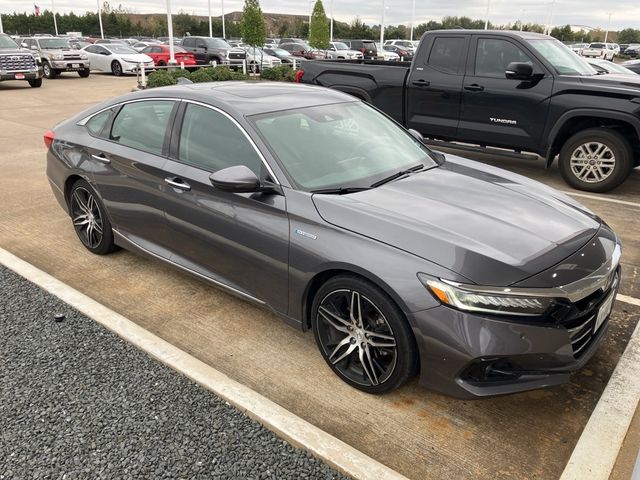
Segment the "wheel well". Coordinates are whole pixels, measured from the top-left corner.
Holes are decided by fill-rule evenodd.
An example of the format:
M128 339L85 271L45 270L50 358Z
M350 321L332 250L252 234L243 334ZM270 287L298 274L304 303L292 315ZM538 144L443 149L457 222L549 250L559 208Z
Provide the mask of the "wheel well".
M64 196L68 209L70 204L69 200L69 194L71 193L71 189L73 185L76 181L84 179L81 176L77 175L73 174L75 175L71 175L65 180L64 189Z
M550 154L550 158L554 158L560 151L565 142L572 136L581 131L591 128L609 128L617 131L627 138L631 144L634 150L637 159L640 155L640 141L637 130L630 124L620 120L599 117L585 116L578 116L570 119L561 127L553 141Z

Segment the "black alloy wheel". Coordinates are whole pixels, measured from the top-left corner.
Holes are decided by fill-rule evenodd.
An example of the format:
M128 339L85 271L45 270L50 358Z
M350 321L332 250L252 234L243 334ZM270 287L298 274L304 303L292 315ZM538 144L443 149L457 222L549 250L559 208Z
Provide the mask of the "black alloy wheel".
M73 186L70 194L69 203L71 216L74 228L78 237L84 246L93 253L98 254L104 254L112 252L116 249L114 242L111 225L106 215L103 205L92 187L85 180L79 180Z
M312 325L317 344L326 362L338 376L354 387L369 393L382 393L390 391L402 385L415 370L417 359L415 340L403 314L389 297L377 287L358 277L352 276L338 276L326 283L317 293L312 310Z

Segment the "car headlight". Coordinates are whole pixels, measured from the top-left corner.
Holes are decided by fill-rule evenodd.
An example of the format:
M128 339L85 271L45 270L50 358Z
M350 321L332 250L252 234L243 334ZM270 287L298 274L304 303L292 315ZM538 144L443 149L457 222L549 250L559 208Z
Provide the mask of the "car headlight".
M417 274L420 280L433 296L443 304L451 307L466 311L505 315L534 316L542 315L554 301L554 297L538 296L522 293L516 288L505 287L498 292L487 292L480 287L476 290L471 286L466 285L462 287L459 283L429 277L423 274Z
M85 54L80 54L80 59L83 60L87 60L88 58L89 57Z
M52 60L62 60L64 59L64 55L62 54L52 54L51 57Z

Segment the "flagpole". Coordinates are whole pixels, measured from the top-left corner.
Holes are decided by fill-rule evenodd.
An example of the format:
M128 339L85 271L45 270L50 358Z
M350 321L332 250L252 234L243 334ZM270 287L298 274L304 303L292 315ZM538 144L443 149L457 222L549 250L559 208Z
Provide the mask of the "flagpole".
M211 0L208 0L208 8L209 32L209 36L211 39L212 35L212 21L211 4Z
M101 7L100 0L97 0L98 14L99 23L100 29L101 38L104 39L103 25L102 21L101 12Z
M225 21L224 4L224 0L221 0L222 20L222 38L225 39L226 39Z
M52 0L52 6L54 25L55 31L55 35L58 36L58 29L56 17L55 7L54 0Z
M167 0L167 24L168 28L169 44L170 58L168 64L173 66L177 64L175 57L175 51L173 31L172 21L171 6L171 0Z

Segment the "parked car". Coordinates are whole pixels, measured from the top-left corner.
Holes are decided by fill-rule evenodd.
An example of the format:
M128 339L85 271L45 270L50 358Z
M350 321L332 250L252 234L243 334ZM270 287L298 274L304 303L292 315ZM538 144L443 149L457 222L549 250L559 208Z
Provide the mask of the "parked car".
M630 57L635 58L639 56L640 56L640 44L630 44L628 48L624 50L624 54Z
M565 181L574 188L595 192L606 192L623 183L640 161L640 111L636 102L640 79L600 75L582 58L577 56L565 45L550 37L529 32L469 30L450 30L425 32L411 67L399 65L332 63L312 61L306 63L298 81L342 90L370 102L407 127L415 129L438 145L451 146L450 141L465 143L459 148L503 156L505 151L489 147L514 150L522 158L521 152L530 152L544 157L549 166L558 158L560 172Z
M155 45L161 45L161 43L157 42L137 42L131 46L136 51L140 52L150 46Z
M330 47L326 51L326 58L331 59L345 60L346 59L363 59L363 56L361 52L352 49L343 42L330 42Z
M570 47L574 53L579 54L577 55L582 55L582 53L583 49L588 47L590 45L586 43L578 43L576 44L570 45Z
M605 74L632 75L636 76L636 72L629 69L622 65L612 62L600 59L589 59L588 63L600 73Z
M345 40L344 43L348 45L352 50L360 51L363 55L364 59L369 60L375 60L378 56L378 49L375 42L372 40Z
M198 65L208 65L213 62L220 64L229 60L229 53L232 48L223 38L216 38L193 36L183 38L182 47L186 50L194 54Z
M376 46L378 54L377 59L385 61L400 61L400 58L398 54L392 51L385 50L381 45L380 43L376 43Z
M582 52L582 56L589 58L603 58L601 59L612 61L615 55L615 54L612 48L609 48L609 45L604 43L591 43L588 47L584 48Z
M298 38L290 38L284 37L286 38L281 38L279 41L279 46L283 44L290 43L294 43L307 44L309 43L305 40Z
M154 66L153 59L146 55L138 52L131 47L123 44L95 44L87 46L80 52L85 52L91 62L92 69L105 72L110 72L115 76L120 76L126 73L135 73L141 65L147 70L152 70Z
M231 50L230 59L232 66L234 59L232 54L238 51L244 53L244 59L246 59L248 69L252 71L259 72L263 69L276 67L281 65L282 61L276 56L270 55L262 48L247 46L246 46ZM241 61L239 65L243 65Z
M413 58L413 51L409 50L394 44L389 45L384 45L383 50L392 52L397 54L401 61L411 61Z
M96 39L94 43L95 44L115 44L128 45L130 44L126 41L121 39L113 39L106 38L102 39Z
M271 311L299 329L312 329L318 347L329 368L346 383L368 393L384 393L400 387L419 369L421 385L458 397L472 398L517 392L568 382L569 373L584 366L602 343L619 286L621 242L607 224L569 196L511 172L427 149L416 132L409 132L376 109L341 92L310 86L276 83L244 84L202 89L180 86L123 95L72 117L45 134L48 180L80 242L92 254L108 254L119 246L164 262Z
M0 81L14 80L27 81L31 87L41 87L43 74L41 60L37 52L26 49L18 45L9 35L0 33Z
M396 39L390 39L386 40L384 46L393 45L399 47L405 51L411 52L412 56L415 52L416 48L412 42L408 40Z
M87 55L81 51L71 48L67 40L63 38L46 37L23 38L23 46L37 52L41 58L44 75L49 79L53 79L64 72L77 72L80 77L85 78L89 77L91 64Z
M168 45L160 44L152 45L147 47L140 52L150 57L153 61L156 67L163 67L169 65L170 59L170 48ZM177 64L178 65L185 64L183 65L189 69L189 67L196 67L197 63L194 54L188 52L183 48L179 46L174 46L174 58Z
M268 54L280 59L281 63L286 64L293 64L295 57L297 64L306 59L300 57L296 57L287 51L283 49L279 48L272 48L266 47L262 50Z
M288 51L292 55L297 57L301 57L307 59L322 59L326 58L326 54L322 51L312 48L305 43L286 43L280 45L279 48Z
M622 66L636 73L636 74L640 74L640 60L631 60L622 63Z

